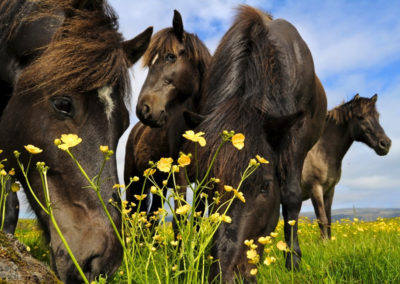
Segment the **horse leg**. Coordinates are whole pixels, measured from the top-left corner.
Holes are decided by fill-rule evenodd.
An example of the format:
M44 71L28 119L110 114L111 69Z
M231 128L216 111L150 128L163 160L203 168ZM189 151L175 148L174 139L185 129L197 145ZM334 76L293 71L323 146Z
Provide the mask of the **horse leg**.
M6 189L9 193L6 199L5 207L5 213L4 220L3 231L10 234L14 234L18 222L19 210L19 202L18 197L16 192L12 192L10 189ZM11 182L7 182L7 188L11 187ZM0 211L0 215L1 221L3 218L2 213Z
M319 184L313 184L311 195L311 198L316 216L318 220L318 224L320 228L321 233L321 237L325 239L326 238L328 237L328 220L326 214L326 209L324 204L323 187Z
M292 178L290 183L285 186L283 190L281 199L282 205L282 212L284 219L284 232L285 240L287 244L291 251L286 254L286 268L291 270L292 269L298 269L300 264L301 256L301 252L298 241L298 237L297 233L298 229L298 218L302 203L300 183L300 177L296 178ZM295 224L292 226L287 222L294 220Z
M328 224L327 227L328 239L331 239L331 208L333 200L334 192L334 187L332 187L327 193L324 197L325 204L325 208L327 219Z

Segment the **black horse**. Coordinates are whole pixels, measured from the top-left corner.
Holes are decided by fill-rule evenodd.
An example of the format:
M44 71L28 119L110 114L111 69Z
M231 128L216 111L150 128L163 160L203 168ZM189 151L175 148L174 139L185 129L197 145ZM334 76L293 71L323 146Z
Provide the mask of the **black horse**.
M223 281L233 282L235 273L240 272L248 281L256 280L249 272L254 266L247 261L244 241L268 235L275 229L279 216L280 202L283 207L283 214L285 221L285 238L288 245L294 249L293 260L293 267L298 267L301 255L297 237L297 224L292 227L288 225L288 220L297 220L302 201L300 184L301 172L306 155L320 136L325 121L326 107L326 97L322 86L315 74L312 56L307 46L293 25L282 19L272 20L271 16L251 7L241 5L239 12L233 25L222 39L212 59L208 72L204 94L205 102L199 111L206 116L195 130L206 132L207 145L199 150L199 169L206 169L220 142L220 133L224 130L233 130L244 133L246 138L245 147L240 151L228 145L222 149L214 164L211 175L222 180L214 189L222 193L225 185L236 186L240 179L240 171L245 169L250 159L258 154L266 158L270 163L260 168L244 182L241 189L247 202L234 201L227 214L232 218L232 224L221 224L213 240L212 255L220 261L212 267L211 279L222 272ZM291 257L288 253L286 263L287 268L292 268ZM188 143L184 152L193 152L192 143ZM258 244L257 253L262 254L262 245ZM291 239L291 227L293 231L293 243Z
M157 161L163 157L170 157L177 158L180 147L183 143L182 133L189 128L186 117L193 117L192 112L197 112L200 104L200 97L206 70L211 58L210 54L207 48L196 35L184 31L181 15L175 9L173 20L173 27L164 29L158 32L152 37L150 45L143 57L145 66L149 68L148 75L139 95L137 107L137 114L141 121L136 124L130 134L126 145L125 168L125 183L128 184L130 177L142 175L144 170L149 167L148 161ZM143 185L141 181L133 184L127 191L127 201L133 201L134 194L141 194ZM161 207L161 198L154 194L151 206L147 204L141 209L152 212ZM159 183L167 177L159 172L154 175ZM148 194L149 188L145 188Z
M127 127L129 120L124 100L129 94L128 68L141 57L148 45L152 31L152 27L130 41L124 41L117 29L117 18L110 6L102 0L86 1L71 0L15 1L1 0L0 5L0 89L1 95L0 146L8 157L7 167L18 169L13 156L13 150L20 150L22 162L26 165L29 156L22 146L31 144L44 149L43 153L35 156L32 162L43 161L49 166L48 183L55 216L64 235L88 279L93 280L100 274L112 274L119 266L122 256L122 249L111 226L104 213L94 191L87 188L88 183L65 153L54 146L53 141L62 134L75 133L83 139L82 143L72 150L90 176L94 176L98 173L103 157L101 153L96 154L99 145L106 145L115 150L119 138ZM50 220L27 191L27 196L50 243L54 269L65 283L76 283L82 281ZM117 180L116 160L112 159L104 169L102 193L103 199L116 198L110 189ZM28 176L32 186L40 200L44 200L40 177L32 168ZM110 204L109 209L116 224L120 224L120 214ZM22 176L18 171L15 177L26 187ZM8 230L13 231L15 226Z
M357 94L353 99L329 111L326 117L326 123L321 137L307 155L303 167L301 184L303 192L303 200L311 198L318 221L322 238L331 238L331 207L333 199L335 187L340 180L342 160L354 141L362 142L374 149L377 154L381 156L386 155L389 151L391 144L391 140L385 133L379 122L379 114L376 108L377 94L369 98L361 97Z

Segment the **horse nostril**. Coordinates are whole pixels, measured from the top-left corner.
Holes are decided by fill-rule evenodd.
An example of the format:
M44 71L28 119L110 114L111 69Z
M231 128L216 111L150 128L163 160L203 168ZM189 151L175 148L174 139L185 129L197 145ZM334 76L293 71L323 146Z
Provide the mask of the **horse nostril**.
M379 143L379 147L382 149L386 149L388 147L388 143L384 140L380 140Z
M146 104L143 104L142 112L143 116L147 119L150 116L151 110L150 106Z
M99 261L101 256L99 255L92 255L85 261L83 266L82 267L83 272L87 275L88 278L91 278L91 275L95 275L98 271L96 270L99 270Z

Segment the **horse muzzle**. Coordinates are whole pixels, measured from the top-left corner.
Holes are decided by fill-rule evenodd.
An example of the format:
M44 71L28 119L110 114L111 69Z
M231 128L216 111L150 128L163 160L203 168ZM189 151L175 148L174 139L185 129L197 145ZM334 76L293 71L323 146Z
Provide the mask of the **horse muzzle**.
M388 154L389 151L391 146L391 139L387 137L385 137L378 140L377 147L375 147L375 151L378 155L383 156L387 154Z
M160 127L166 124L167 120L168 120L168 116L164 108L159 108L152 106L145 102L143 103L138 103L136 110L136 113L141 122L146 125L152 127Z

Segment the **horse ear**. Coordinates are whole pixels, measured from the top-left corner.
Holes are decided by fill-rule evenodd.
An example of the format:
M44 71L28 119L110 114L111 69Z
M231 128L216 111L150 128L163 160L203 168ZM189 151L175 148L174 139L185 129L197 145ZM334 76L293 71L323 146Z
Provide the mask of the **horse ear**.
M139 60L146 50L150 42L152 33L153 31L153 27L148 27L145 31L138 35L134 38L130 40L122 42L123 49L128 59L130 64L129 67Z
M199 114L188 110L186 110L183 112L183 116L187 125L192 129L196 128L205 118L205 116Z
M371 101L375 103L376 102L378 98L378 94L376 94L371 97Z
M180 41L182 41L183 37L183 33L184 31L182 18L180 13L176 10L174 10L173 24L173 28L174 32Z
M354 96L353 100L358 100L360 97L358 93Z
M280 145L283 138L282 133L282 129L290 129L295 123L304 118L305 115L303 111L299 111L299 112L289 115L277 118L273 118L273 117L268 118L264 126L268 142L270 143L272 147L276 148Z
M87 10L91 11L100 10L102 9L104 4L104 0L74 0L72 5L73 5L74 8L81 10Z

